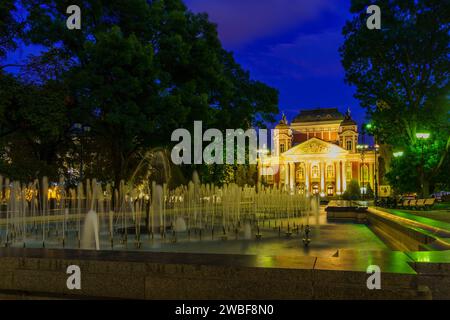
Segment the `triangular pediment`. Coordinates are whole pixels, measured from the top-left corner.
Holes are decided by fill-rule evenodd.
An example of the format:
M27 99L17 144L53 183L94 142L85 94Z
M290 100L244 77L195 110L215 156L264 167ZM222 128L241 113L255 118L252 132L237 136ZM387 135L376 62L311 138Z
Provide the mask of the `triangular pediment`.
M324 141L320 139L314 137L290 149L281 155L286 156L308 154L348 154L348 151L335 144Z

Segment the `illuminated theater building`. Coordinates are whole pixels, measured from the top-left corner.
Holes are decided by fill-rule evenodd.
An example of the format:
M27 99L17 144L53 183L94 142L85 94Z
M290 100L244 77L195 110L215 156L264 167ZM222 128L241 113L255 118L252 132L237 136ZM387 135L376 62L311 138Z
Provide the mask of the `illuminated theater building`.
M350 110L344 115L335 108L302 111L289 125L284 114L282 119L276 127L273 139L273 154L260 158L259 173L262 181L268 184L277 184L291 189L301 193L319 194L323 196L333 196L343 194L351 180L357 180L363 191L369 184L374 191L375 169L375 151L367 149L358 144L358 124L351 119Z

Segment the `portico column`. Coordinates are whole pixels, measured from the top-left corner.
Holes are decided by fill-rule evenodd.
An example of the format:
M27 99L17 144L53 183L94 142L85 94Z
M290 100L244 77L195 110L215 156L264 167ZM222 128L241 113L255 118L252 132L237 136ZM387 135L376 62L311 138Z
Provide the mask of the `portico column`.
M342 180L343 190L341 191L345 192L346 190L346 186L347 188L346 183L347 179L346 174L347 165L347 161L344 161L343 164Z
M321 193L324 193L325 191L325 164L322 160L320 163L320 177Z
M305 162L305 194L308 194L309 192L310 179L309 170L309 162Z
M341 193L341 183L340 166L340 162L338 161L339 162L335 162L336 166L336 185L337 195L340 195Z

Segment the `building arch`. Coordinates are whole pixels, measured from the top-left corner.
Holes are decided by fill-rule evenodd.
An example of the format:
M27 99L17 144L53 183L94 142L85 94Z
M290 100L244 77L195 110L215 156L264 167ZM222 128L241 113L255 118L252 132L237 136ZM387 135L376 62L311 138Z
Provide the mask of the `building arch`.
M312 177L313 179L317 179L320 178L320 173L319 166L317 165L313 165L311 171Z
M326 173L326 177L329 178L333 178L334 176L334 169L333 165L327 165Z
M333 196L335 192L335 189L334 184L331 183L327 185L326 192L327 196Z
M297 181L301 181L305 179L305 167L303 163L301 163L298 167L296 171L296 177Z

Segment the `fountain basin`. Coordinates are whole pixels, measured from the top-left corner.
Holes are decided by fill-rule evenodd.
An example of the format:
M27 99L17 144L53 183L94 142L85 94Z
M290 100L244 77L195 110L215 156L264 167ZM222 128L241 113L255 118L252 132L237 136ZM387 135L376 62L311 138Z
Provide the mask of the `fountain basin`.
M300 257L253 255L195 254L174 253L122 252L72 250L26 249L10 249L0 249L0 272L4 275L0 281L0 296L6 294L27 295L57 298L112 298L135 299L306 299L418 299L424 298L416 284L420 277L410 266L411 258L406 255L381 254L377 251L354 252L335 257L322 257L306 256ZM368 259L380 265L383 271L383 283L382 290L368 290L366 286L367 275L366 271ZM80 266L82 277L82 290L68 290L66 286L66 267L74 264Z

